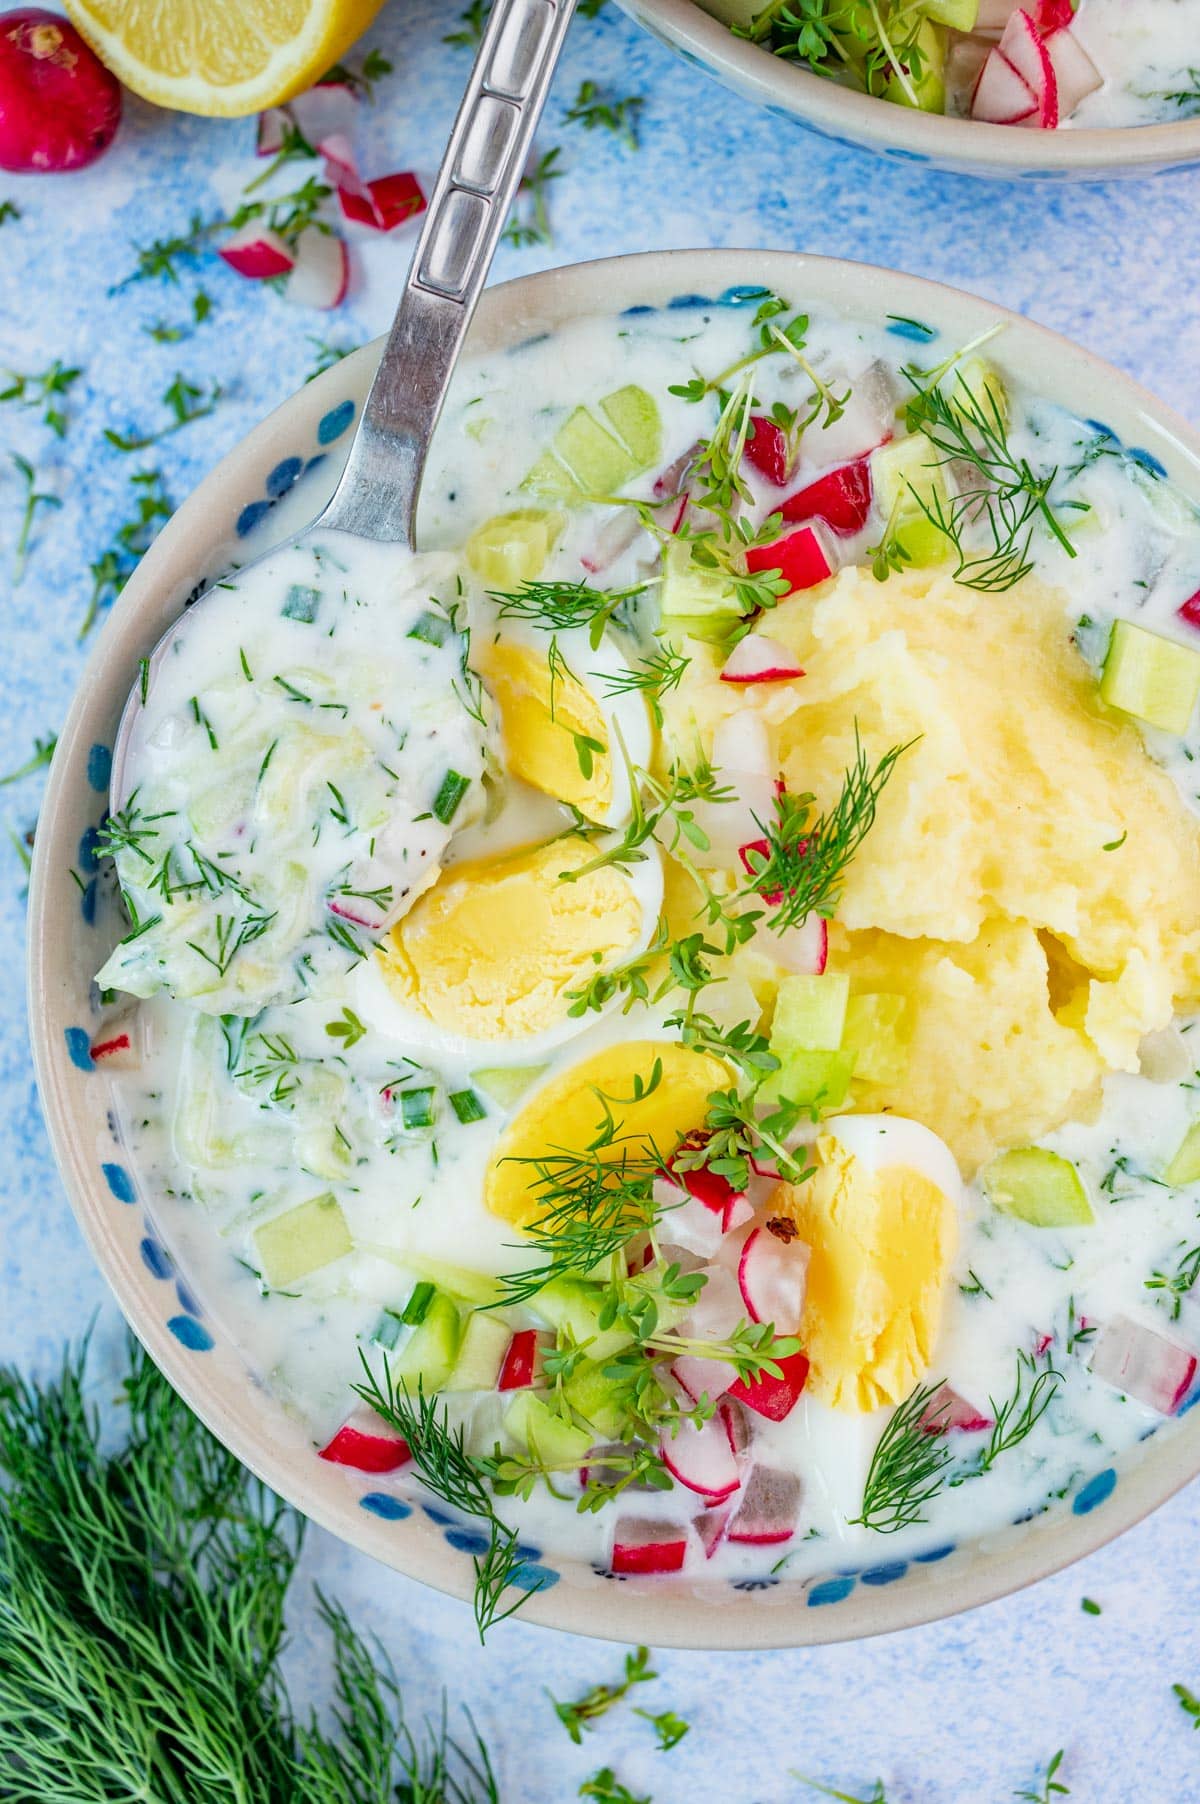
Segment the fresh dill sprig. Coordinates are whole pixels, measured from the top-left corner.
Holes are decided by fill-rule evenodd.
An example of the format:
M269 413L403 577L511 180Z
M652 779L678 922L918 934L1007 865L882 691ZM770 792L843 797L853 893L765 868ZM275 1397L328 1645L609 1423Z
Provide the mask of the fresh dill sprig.
M1176 1681L1171 1688L1183 1712L1190 1718L1194 1729L1200 1729L1200 1698L1189 1687Z
M776 794L774 820L758 823L764 834L764 846L747 848L745 856L751 879L742 894L768 900L770 928L780 933L813 913L829 917L837 906L847 868L874 824L879 798L893 774L897 762L915 741L889 749L872 768L855 726L855 759L845 772L841 792L829 811L815 816L815 797L808 793L794 795L784 790Z
M32 463L20 453L11 452L10 460L22 482L25 490L20 521L13 559L12 580L14 587L20 583L25 572L36 513L39 507L54 510L62 508L62 498L50 492L37 490L37 473Z
M650 1664L651 1656L647 1646L639 1646L625 1654L623 1679L614 1684L599 1684L592 1686L579 1700L563 1703L547 1693L556 1715L574 1743L581 1746L584 1731L626 1697L635 1686L652 1681L659 1676Z
M592 676L603 684L606 696L613 697L629 693L642 693L649 703L658 726L663 724L662 697L680 686L692 661L686 654L670 646L665 646L660 650L637 661L621 672L592 672Z
M980 1459L979 1472L989 1471L999 1457L1026 1439L1052 1402L1063 1376L1048 1359L1039 1370L1039 1361L1031 1354L1018 1352L1016 1378L1012 1394L1001 1404L989 1398L994 1417L992 1432Z
M513 1614L542 1583L540 1579L525 1585L521 1577L525 1561L516 1531L498 1515L480 1463L466 1451L463 1428L450 1428L446 1406L420 1388L414 1401L404 1384L395 1384L386 1355L383 1360L384 1376L382 1386L363 1355L365 1381L353 1387L359 1396L401 1435L411 1451L414 1468L428 1490L449 1506L478 1521L489 1539L486 1550L472 1558L475 1572L474 1611L481 1642L491 1627ZM505 1606L505 1596L516 1585L520 1594Z
M528 1173L528 1188L539 1214L526 1228L524 1244L535 1257L535 1264L500 1276L500 1303L508 1307L531 1299L555 1279L566 1276L584 1276L621 1251L638 1235L652 1230L661 1211L653 1193L655 1177L666 1165L666 1156L643 1139L626 1142L610 1135L602 1144L584 1152L562 1149L517 1161Z
M862 1797L828 1786L805 1775L793 1771L792 1775L812 1790L841 1804L888 1804L883 1780L877 1779L869 1797Z
M865 1485L861 1513L851 1522L885 1535L925 1521L924 1506L943 1489L952 1455L945 1435L930 1431L928 1408L941 1383L919 1386L895 1409L873 1452Z
M165 520L170 517L173 507L164 487L161 473L156 470L135 471L130 478L131 516L116 530L112 542L89 567L92 589L84 619L78 634L80 641L88 634L100 614L119 594Z
M608 130L631 150L638 149L638 123L644 100L640 95L617 97L604 93L596 82L589 79L582 81L573 105L564 114L564 123L578 123L589 131L600 129Z
M486 1749L470 1723L474 1746L461 1746L442 1722L413 1731L405 1721L400 1683L382 1650L362 1637L339 1605L317 1593L317 1609L330 1638L333 1732L292 1708L282 1673L286 1605L305 1531L304 1519L274 1495L210 1434L132 1341L122 1392L126 1433L115 1447L90 1403L86 1347L67 1357L56 1380L36 1385L9 1368L0 1373L0 1732L0 1788L6 1797L97 1804L120 1797L155 1804L264 1804L376 1804L384 1797L432 1804L499 1804L500 1793Z
M496 603L501 616L516 616L547 632L587 628L592 649L598 648L605 631L618 609L644 592L646 584L614 591L592 589L585 581L541 580L524 582L517 591L488 591L490 599Z
M460 17L460 25L456 30L443 36L442 42L455 47L476 48L482 40L484 30L490 10L490 0L471 0Z

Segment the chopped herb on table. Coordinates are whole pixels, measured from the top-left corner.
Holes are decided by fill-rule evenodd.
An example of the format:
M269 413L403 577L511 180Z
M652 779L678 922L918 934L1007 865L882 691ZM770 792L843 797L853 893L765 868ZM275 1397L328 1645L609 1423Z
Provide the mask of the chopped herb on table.
M573 1742L581 1745L584 1731L626 1697L634 1686L652 1681L659 1675L650 1667L650 1650L643 1645L625 1654L623 1679L614 1684L598 1684L592 1687L577 1701L561 1702L548 1693L555 1712Z
M110 605L123 588L162 524L173 512L172 504L164 489L162 474L156 470L134 472L130 478L131 515L117 530L111 543L89 567L92 580L92 592L78 638L83 639L91 629L102 610Z
M520 185L516 210L504 229L504 241L518 249L538 244L549 245L554 241L548 211L548 191L550 184L565 173L558 165L560 149L555 147L542 155L525 174Z
M1056 1776L1060 1771L1064 1756L1064 1749L1059 1749L1052 1757L1046 1769L1045 1778L1039 1790L1027 1788L1014 1791L1013 1796L1024 1804L1051 1804L1055 1798L1070 1796L1070 1788L1059 1780Z
M619 98L607 95L593 80L585 80L581 84L574 103L564 116L564 123L578 123L588 130L602 129L610 132L633 151L638 148L638 123L644 100L642 96L634 95Z
M67 424L62 402L83 372L80 367L66 367L56 358L44 372L25 374L10 370L4 371L4 386L0 388L0 403L15 403L26 408L43 408L42 421L60 440L65 436Z
M578 1797L592 1799L597 1804L653 1804L649 1795L636 1795L617 1779L612 1767L604 1767L583 1782L579 1789Z
M43 738L39 736L35 737L33 750L29 757L20 765L4 775L0 775L0 786L6 786L22 779L38 770L49 766L57 745L57 733L51 732Z
M39 507L56 510L62 507L62 498L50 492L37 490L37 471L28 459L17 453L10 453L10 459L24 485L25 493L12 567L12 579L14 587L21 582L27 563L36 513Z
M197 420L207 417L213 413L222 394L220 386L215 383L206 391L179 372L175 376L162 395L162 403L172 417L162 427L143 434L121 434L109 428L104 429L105 440L119 451L130 453L148 448Z

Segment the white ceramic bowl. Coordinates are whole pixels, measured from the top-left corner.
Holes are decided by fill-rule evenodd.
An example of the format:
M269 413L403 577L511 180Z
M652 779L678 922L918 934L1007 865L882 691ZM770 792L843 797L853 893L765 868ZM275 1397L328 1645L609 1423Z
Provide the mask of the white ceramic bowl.
M736 38L725 23L703 10L696 0L618 0L623 9L657 39L746 99L833 139L871 149L889 158L975 175L1004 179L1105 180L1120 176L1145 176L1200 162L1200 118L1137 128L1026 131L926 113L849 91L747 40Z
M292 530L324 500L372 372L379 345L365 348L295 394L226 458L175 515L129 582L87 665L55 755L38 832L30 896L30 1011L36 1068L53 1147L83 1231L131 1324L178 1390L216 1434L274 1488L316 1521L377 1558L448 1593L469 1595L474 1530L366 1477L320 1461L304 1431L250 1372L223 1319L220 1295L195 1294L156 1226L155 1197L139 1195L109 1120L106 1079L92 1068L88 1049L96 1018L93 974L122 929L108 886L97 875L93 835L104 811L112 734L138 666L194 589L219 574L248 534L283 525L284 512L265 518L286 495ZM882 1538L877 1564L848 1570L838 1564L815 1579L728 1582L703 1575L615 1581L586 1565L529 1550L529 1579L546 1583L525 1612L534 1621L587 1634L694 1647L759 1647L823 1642L901 1628L995 1599L1082 1556L1144 1516L1200 1470L1200 1412L1152 1438L1127 1465L1090 1472L1067 1500L1035 1521L911 1562L892 1560ZM804 307L854 312L883 307L935 322L960 344L1006 317L1005 360L1023 366L1032 385L1086 417L1097 415L1200 502L1200 437L1125 376L1057 336L984 302L911 277L786 253L709 251L654 254L579 265L524 278L485 294L473 336L476 349L499 349L585 313L640 304L695 306L745 284L768 285Z

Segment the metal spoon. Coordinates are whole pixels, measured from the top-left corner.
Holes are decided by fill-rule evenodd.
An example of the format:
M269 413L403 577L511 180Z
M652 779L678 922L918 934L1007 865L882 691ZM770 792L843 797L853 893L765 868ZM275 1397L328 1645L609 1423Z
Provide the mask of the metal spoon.
M415 550L417 504L429 447L471 319L517 193L576 0L495 0L438 176L389 336L355 433L340 482L322 513L292 543L301 542L317 529L334 530ZM145 699L145 678L129 694L115 738L110 789L112 809L120 809L138 784L131 744ZM215 589L208 590L162 637L150 658L149 682L183 623L189 625Z

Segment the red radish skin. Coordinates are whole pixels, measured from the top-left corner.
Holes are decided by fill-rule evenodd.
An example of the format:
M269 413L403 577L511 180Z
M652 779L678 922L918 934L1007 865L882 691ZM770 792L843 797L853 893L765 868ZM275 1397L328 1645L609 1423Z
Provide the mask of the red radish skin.
M751 420L754 430L753 436L746 440L744 458L770 482L778 487L783 487L788 478L789 453L786 435L778 425L761 415L754 415Z
M664 1433L660 1440L659 1453L666 1468L686 1488L714 1502L723 1501L739 1488L740 1480L739 1467L724 1425L715 1415L699 1427L688 1421L682 1423L675 1434Z
M801 1481L794 1473L756 1465L750 1473L727 1531L730 1542L755 1545L773 1545L789 1540L795 1532L802 1492Z
M1067 29L1074 23L1075 9L1071 0L1038 0L1035 15L1036 29L1043 38L1047 38L1053 34Z
M399 172L365 183L365 195L344 187L338 188L338 199L343 213L348 219L385 233L426 211L427 201L416 176L409 172Z
M763 1227L758 1227L748 1236L743 1246L738 1268L738 1283L750 1319L756 1323L770 1322L777 1334L791 1336L799 1334L805 1296L809 1249L803 1242L795 1241L785 1244Z
M295 266L296 259L291 249L280 235L257 222L244 228L218 247L218 253L228 265L245 278L259 280L290 274Z
M723 1542L732 1512L729 1505L707 1509L695 1518L692 1525L702 1546L706 1559L711 1559Z
M994 49L984 62L971 102L971 117L977 121L1006 125L1019 125L1036 118L1038 107L1037 95L999 49Z
M502 1392L531 1387L538 1375L543 1338L538 1330L518 1330L512 1336L497 1379L497 1390Z
M1177 611L1178 617L1194 628L1200 630L1200 591L1198 591L1181 605Z
M863 458L828 472L786 500L779 511L787 523L819 520L841 536L855 535L865 527L871 511L873 490L869 459Z
M1132 1398L1163 1415L1173 1415L1190 1390L1196 1374L1197 1358L1191 1351L1127 1317L1117 1315L1107 1323L1096 1340L1088 1365L1092 1372Z
M783 1375L778 1379L765 1372L754 1382L739 1380L730 1387L729 1394L755 1413L775 1422L784 1420L794 1407L803 1391L809 1371L809 1361L803 1350L775 1362Z
M836 564L834 556L823 540L819 528L813 525L806 525L770 545L751 548L746 555L747 570L754 573L779 569L788 586L788 594L815 587L833 574Z
M984 1414L947 1384L943 1382L929 1399L920 1419L921 1430L928 1435L940 1435L952 1431L977 1432L992 1428L992 1419Z
M733 648L721 672L720 681L740 685L769 683L800 678L805 674L791 654L780 642L766 635L754 633L748 635Z
M1058 124L1057 80L1052 62L1032 16L1024 10L1017 10L1009 21L1000 40L999 53L1016 72L1034 94L1036 105L1036 117L1018 122L1053 130Z
M1056 76L1060 123L1073 115L1082 100L1103 86L1104 77L1072 31L1058 30L1045 39L1045 46Z
M350 279L349 253L344 242L332 234L309 230L302 235L296 247L296 263L283 288L283 298L291 304L330 310L340 305L347 293Z
M687 1549L687 1531L671 1524L633 1519L622 1519L616 1526L611 1567L614 1574L627 1575L661 1574L679 1571L684 1565Z
M774 934L771 944L773 957L796 975L820 975L825 971L828 959L828 930L826 921L818 915L810 914L799 923Z
M63 15L36 8L21 8L0 15L0 168L13 173L66 173L86 167L102 155L114 138L122 115L121 85Z
M411 1452L405 1440L393 1431L372 1410L364 1409L355 1412L339 1429L319 1455L321 1459L362 1471L380 1474L397 1470L411 1459Z
M376 932L383 926L386 916L384 912L378 909L365 897L355 897L352 902L344 897L333 897L328 904L329 912L371 932Z

